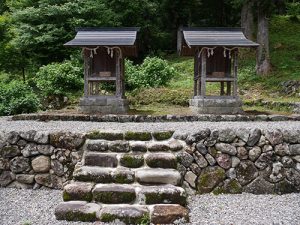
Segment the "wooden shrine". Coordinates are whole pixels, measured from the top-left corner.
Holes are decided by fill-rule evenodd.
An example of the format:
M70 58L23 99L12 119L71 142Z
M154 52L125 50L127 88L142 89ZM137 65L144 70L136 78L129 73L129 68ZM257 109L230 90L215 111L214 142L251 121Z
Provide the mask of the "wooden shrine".
M84 60L84 96L79 102L80 111L86 113L98 113L111 114L126 113L128 109L128 102L125 97L124 72L124 58L130 56L137 56L137 52L136 41L139 28L81 28L77 30L77 34L74 39L64 45L66 46L81 47L82 49Z
M238 49L248 47L256 47L259 45L247 39L240 28L181 28L178 32L178 51L181 56L194 56L194 92L193 97L190 101L190 108L197 113L218 114L237 114L242 112L242 102L238 96L238 86L237 82L238 78ZM208 85L212 83L218 84L217 88L219 89L218 93L208 93ZM216 84L213 88L216 89Z

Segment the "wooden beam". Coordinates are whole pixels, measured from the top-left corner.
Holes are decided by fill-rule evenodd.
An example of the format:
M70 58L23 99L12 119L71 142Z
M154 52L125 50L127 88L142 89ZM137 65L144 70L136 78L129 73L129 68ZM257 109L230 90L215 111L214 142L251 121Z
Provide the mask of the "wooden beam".
M206 94L206 80L205 82L206 76L206 71L207 55L207 50L205 49L203 49L201 55L201 96L203 96L203 98Z

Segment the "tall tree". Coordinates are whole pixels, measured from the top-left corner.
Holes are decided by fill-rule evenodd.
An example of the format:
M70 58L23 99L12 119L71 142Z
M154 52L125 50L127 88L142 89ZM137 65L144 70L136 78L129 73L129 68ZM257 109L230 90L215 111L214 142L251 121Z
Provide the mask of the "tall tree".
M245 0L242 6L241 13L241 25L243 29L244 27L244 33L247 38L251 40L252 40L256 39L254 38L255 28L253 10L254 4L254 0Z
M273 5L273 1L271 0L256 0L257 14L257 21L258 25L257 34L257 41L260 45L258 48L257 53L256 70L257 74L262 75L266 75L270 73L272 69L270 56L269 41L269 19Z

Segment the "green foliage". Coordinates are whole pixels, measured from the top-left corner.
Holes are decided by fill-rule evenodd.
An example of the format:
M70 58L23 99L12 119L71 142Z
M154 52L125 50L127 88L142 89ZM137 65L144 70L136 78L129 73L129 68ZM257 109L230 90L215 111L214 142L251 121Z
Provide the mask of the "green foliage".
M130 89L136 89L144 87L156 87L165 86L175 74L175 70L173 67L169 66L168 62L157 57L147 57L141 65L133 65L131 61L126 61L126 72L125 70L126 78L126 83Z
M36 75L36 84L40 91L42 95L46 97L58 95L56 96L66 96L70 93L82 90L83 86L83 80L82 76L83 73L82 68L77 66L74 62L70 61L66 61L62 63L53 63L46 66L41 67Z
M300 15L300 3L298 2L294 2L290 3L287 3L287 14L292 16L296 16Z
M34 94L30 86L19 81L13 81L7 84L3 83L0 83L0 116L11 115L25 113L30 113L35 112L38 110L39 106L39 100L36 94Z

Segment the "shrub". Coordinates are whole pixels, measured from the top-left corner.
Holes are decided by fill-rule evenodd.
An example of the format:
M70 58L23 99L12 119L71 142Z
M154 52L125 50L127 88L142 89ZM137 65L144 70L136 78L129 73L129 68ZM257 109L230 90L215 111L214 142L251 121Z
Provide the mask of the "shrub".
M69 94L83 89L83 72L81 67L77 66L74 62L70 61L66 61L62 63L54 63L41 67L36 75L36 82L37 86L41 92L42 95L46 97L55 96L66 96Z
M9 83L0 83L0 116L12 115L16 114L25 113L30 113L35 112L38 110L39 106L39 100L37 96L29 85L24 83L20 81L12 81Z
M166 61L157 57L147 57L144 61L140 66L134 66L131 61L126 61L126 82L129 89L137 89L143 87L156 87L165 86L175 74L175 69L169 65Z

